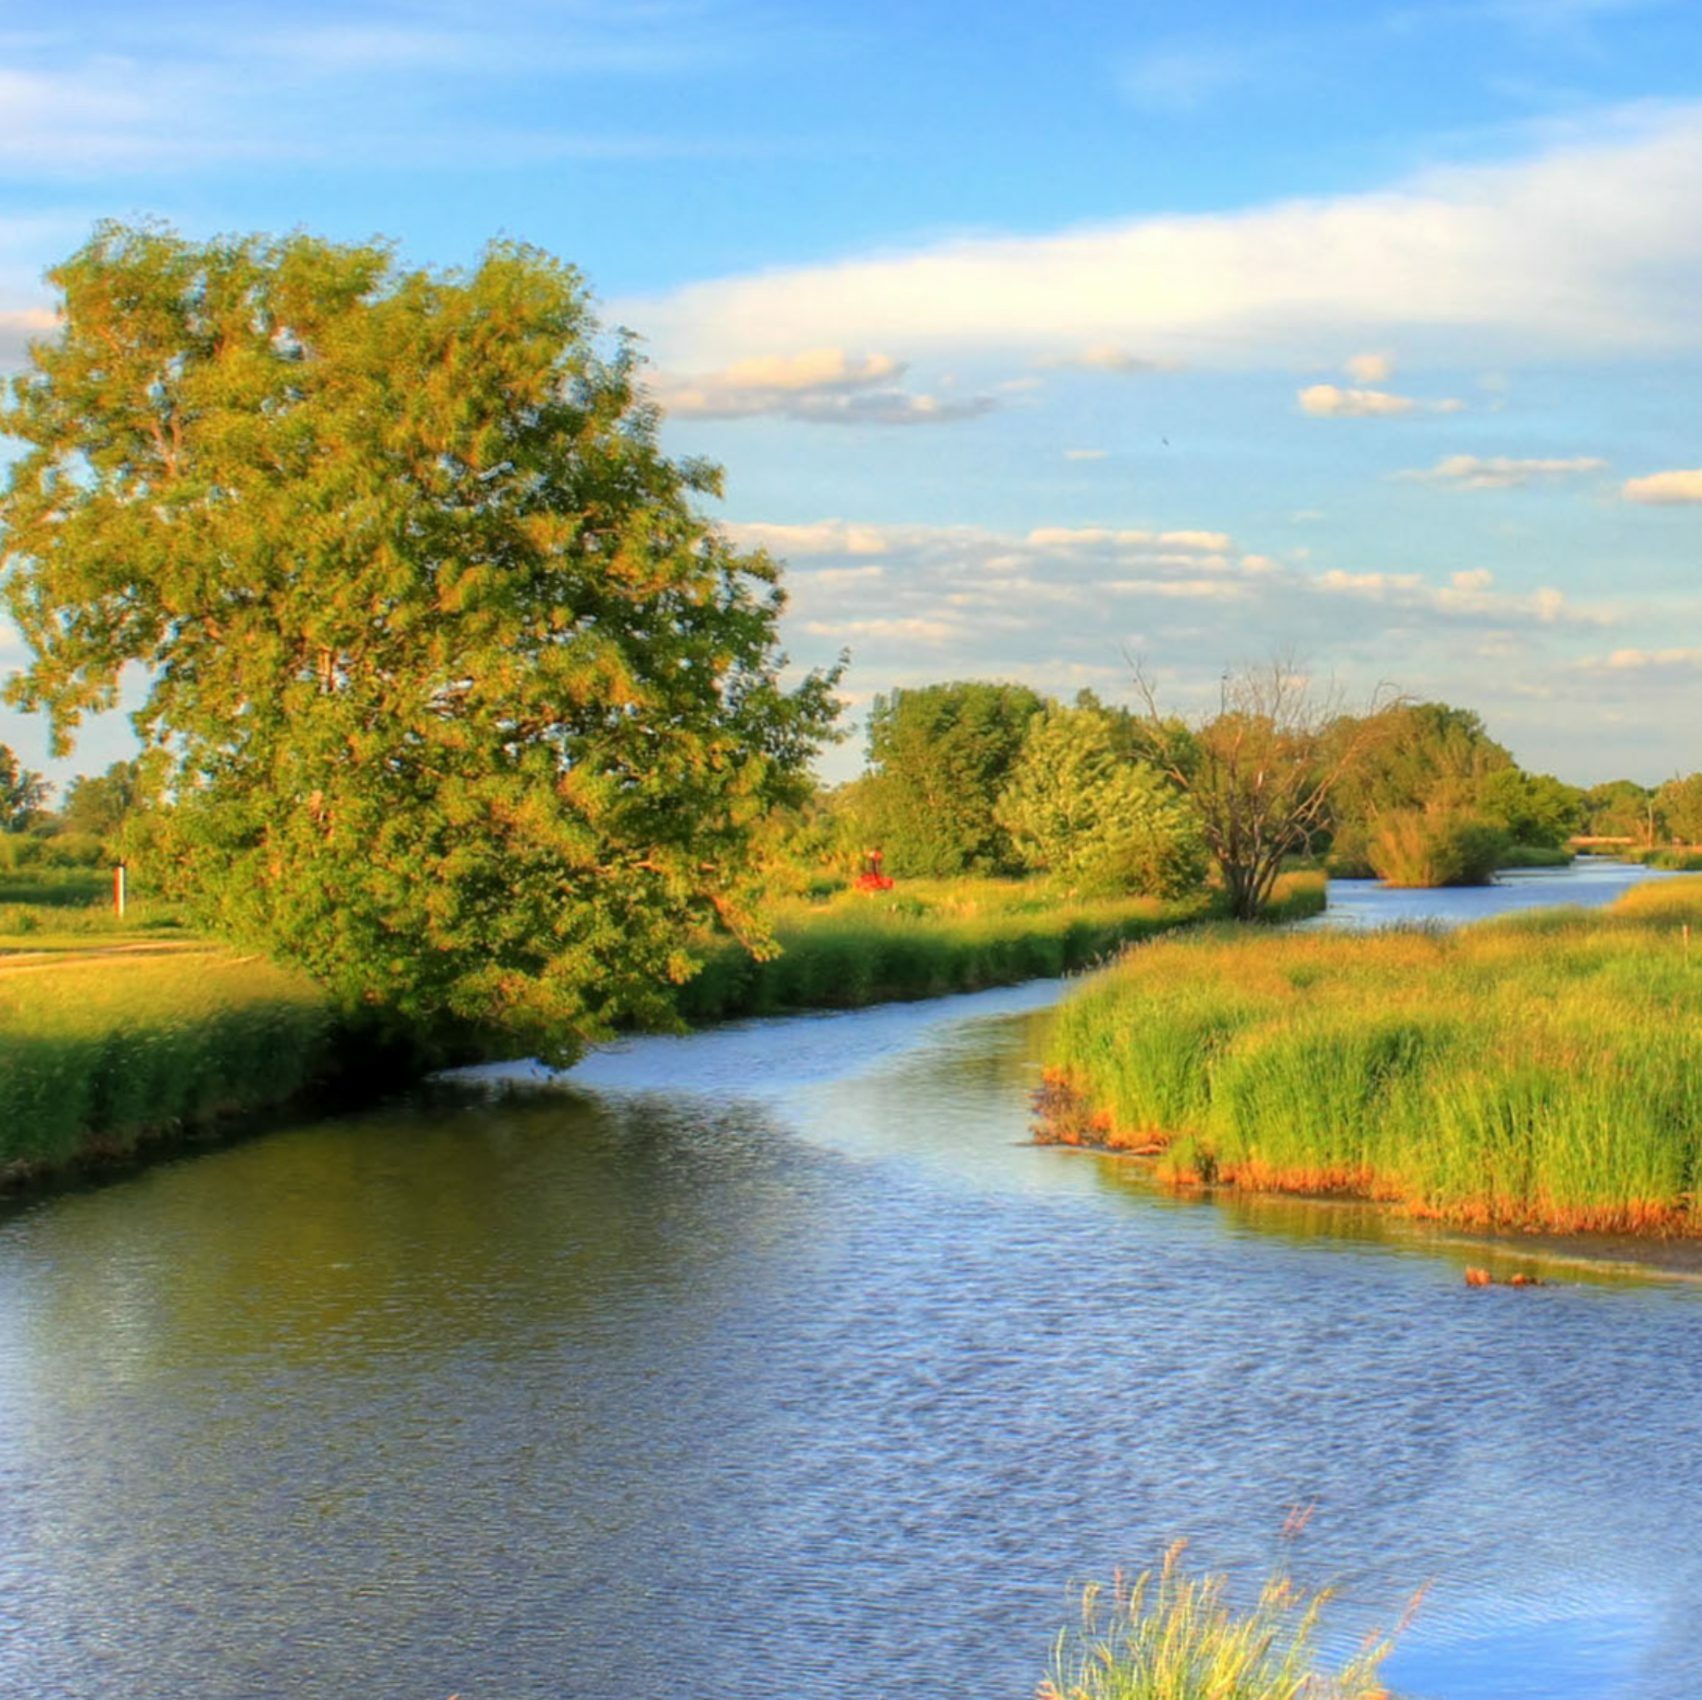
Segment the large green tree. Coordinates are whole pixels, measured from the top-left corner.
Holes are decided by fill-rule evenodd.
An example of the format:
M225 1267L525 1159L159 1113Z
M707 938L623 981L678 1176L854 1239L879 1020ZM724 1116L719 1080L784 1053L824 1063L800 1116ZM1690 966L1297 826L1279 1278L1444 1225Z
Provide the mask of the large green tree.
M1018 684L966 681L899 690L876 698L869 720L869 775L858 797L858 813L893 874L947 877L965 873L996 874L1015 871L1020 863L994 810L1022 747L1030 723L1046 706L1039 694Z
M107 226L50 277L61 293L61 334L35 345L0 426L24 445L0 502L5 598L34 655L8 688L13 702L49 712L62 749L85 712L112 706L124 667L145 668L149 690L135 721L172 799L164 849L207 921L303 965L343 998L396 1010L416 1025L561 1057L620 1018L663 1018L706 927L759 932L749 846L753 822L803 791L809 754L832 724L831 675L780 686L778 568L761 553L737 553L693 505L720 487L716 468L663 456L626 342L603 338L575 272L535 250L499 243L465 274L402 270L384 246L341 246L302 235L192 243L164 229Z

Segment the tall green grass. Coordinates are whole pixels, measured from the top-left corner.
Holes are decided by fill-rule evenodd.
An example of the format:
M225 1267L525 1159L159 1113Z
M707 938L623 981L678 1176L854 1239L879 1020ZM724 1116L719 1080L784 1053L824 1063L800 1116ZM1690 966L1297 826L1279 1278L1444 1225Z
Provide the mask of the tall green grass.
M713 947L699 975L680 989L680 1014L694 1022L805 1009L854 1007L882 1001L918 998L1062 975L1100 963L1126 945L1211 916L1217 900L1207 894L1170 902L1145 898L1076 900L1035 882L909 881L887 893L844 892L819 905L796 900L781 906L774 925L780 954L761 962L730 942ZM1294 875L1280 883L1272 917L1288 920L1323 909L1324 881L1317 875Z
M1279 1575L1267 1582L1253 1607L1239 1614L1228 1604L1226 1579L1220 1575L1190 1576L1180 1568L1181 1547L1172 1547L1159 1571L1143 1573L1131 1586L1084 1590L1080 1626L1059 1636L1049 1677L1040 1684L1039 1700L1347 1700L1387 1700L1378 1672L1392 1649L1392 1639L1380 1638L1335 1670L1321 1669L1316 1644L1321 1615L1331 1596L1328 1591L1307 1592Z
M96 1150L125 1150L146 1136L226 1114L277 1105L313 1083L324 1072L332 1053L336 1029L331 1009L309 983L260 961L210 951L192 956L70 959L40 967L0 968L0 1165L49 1169Z
M1159 1170L1172 1178L1396 1199L1417 1212L1478 1223L1536 1228L1695 1232L1702 1227L1702 881L1676 880L1634 890L1606 911L1549 910L1447 933L1411 930L1366 934L1263 934L1219 927L1142 947L1063 1006L1052 1033L1050 1059L1058 1098L1079 1112L1058 1117L1056 1135L1160 1152Z

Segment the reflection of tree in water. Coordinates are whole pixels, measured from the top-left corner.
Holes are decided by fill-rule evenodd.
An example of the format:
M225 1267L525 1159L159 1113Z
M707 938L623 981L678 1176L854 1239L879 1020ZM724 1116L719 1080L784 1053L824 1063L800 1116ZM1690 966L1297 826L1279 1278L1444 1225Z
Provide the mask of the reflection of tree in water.
M55 1275L39 1320L38 1344L74 1339L101 1353L100 1374L130 1380L260 1354L271 1367L351 1346L365 1355L452 1353L466 1346L517 1347L545 1344L573 1312L615 1305L634 1287L706 1299L722 1263L751 1261L774 1234L795 1228L799 1202L784 1153L756 1110L689 1116L664 1102L602 1103L552 1092L426 1111L393 1110L291 1130L143 1175L126 1185L59 1201L50 1236Z

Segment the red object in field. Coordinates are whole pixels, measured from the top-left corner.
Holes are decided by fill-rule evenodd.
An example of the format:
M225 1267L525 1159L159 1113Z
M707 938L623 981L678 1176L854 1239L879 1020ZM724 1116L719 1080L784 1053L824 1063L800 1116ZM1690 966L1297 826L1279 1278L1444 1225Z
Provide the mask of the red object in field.
M882 852L876 850L864 853L864 867L853 883L855 890L871 892L891 890L894 885L893 879L881 872L883 857Z

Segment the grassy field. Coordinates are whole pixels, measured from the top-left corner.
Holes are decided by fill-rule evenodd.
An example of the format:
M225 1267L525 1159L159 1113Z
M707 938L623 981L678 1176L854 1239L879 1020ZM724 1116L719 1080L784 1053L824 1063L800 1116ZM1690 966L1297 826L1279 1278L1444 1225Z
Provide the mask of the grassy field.
M1101 963L1126 945L1211 916L1216 899L1206 895L1171 902L1135 897L1073 901L1031 881L909 881L886 893L841 892L822 904L797 900L781 906L774 926L782 954L759 963L731 943L715 947L699 975L682 989L681 1012L692 1022L803 1009L846 1007L966 991L1075 972ZM1283 878L1273 908L1273 919L1295 919L1324 907L1323 877L1301 874Z
M1702 935L1702 880L1673 880L1633 890L1606 911L1551 910L1452 932L1256 934L1218 927L1142 947L1063 1006L1050 1041L1050 1136L1146 1152L1171 1180L1374 1197L1459 1222L1537 1229L1693 1233L1702 1227L1697 1195L1702 1156Z

